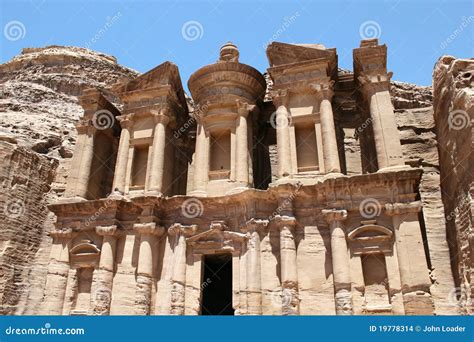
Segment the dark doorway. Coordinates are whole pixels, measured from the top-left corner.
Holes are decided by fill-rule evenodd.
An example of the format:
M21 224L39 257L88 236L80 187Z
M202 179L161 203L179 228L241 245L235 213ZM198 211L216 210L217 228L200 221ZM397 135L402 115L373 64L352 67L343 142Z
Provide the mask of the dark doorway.
M201 285L202 293L201 315L234 315L234 310L232 306L232 254L217 254L215 255L206 255L204 258L204 273Z

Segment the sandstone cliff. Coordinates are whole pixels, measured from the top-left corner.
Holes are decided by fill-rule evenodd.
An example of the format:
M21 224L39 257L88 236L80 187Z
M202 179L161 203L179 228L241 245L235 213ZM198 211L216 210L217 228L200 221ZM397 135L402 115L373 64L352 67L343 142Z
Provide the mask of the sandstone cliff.
M452 294L453 298L459 299L461 308L466 313L473 313L474 283L474 234L473 230L474 188L473 180L474 160L473 148L474 144L474 133L472 125L474 118L474 59L459 59L449 56L445 56L440 58L435 67L433 75L434 103L434 115L438 140L438 146L441 168L441 188L445 210L447 233L447 238L451 252L451 261L456 287Z
M28 48L8 62L0 66L0 156L2 163L0 170L0 181L2 188L0 195L0 313L11 314L34 313L34 306L41 298L51 239L48 235L55 217L46 209L46 205L56 200L63 192L76 137L75 124L84 111L77 101L85 88L96 87L103 88L137 75L134 71L119 65L114 57L81 48L56 46L42 48ZM28 299L28 309L24 305Z

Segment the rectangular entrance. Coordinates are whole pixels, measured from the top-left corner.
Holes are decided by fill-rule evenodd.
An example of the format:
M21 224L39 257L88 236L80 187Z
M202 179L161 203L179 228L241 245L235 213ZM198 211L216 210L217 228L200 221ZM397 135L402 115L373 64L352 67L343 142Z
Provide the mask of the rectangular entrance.
M234 315L234 310L232 306L232 254L217 254L213 255L204 255L204 267L203 278L201 284L202 295L201 306L201 315Z

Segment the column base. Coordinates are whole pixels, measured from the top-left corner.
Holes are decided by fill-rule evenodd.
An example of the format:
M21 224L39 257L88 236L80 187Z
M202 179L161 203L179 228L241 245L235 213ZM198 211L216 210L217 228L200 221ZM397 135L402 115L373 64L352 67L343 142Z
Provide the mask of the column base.
M108 197L108 199L117 200L121 200L125 197L123 193L119 191L113 191Z
M231 189L225 193L225 196L230 195L236 194L247 190L251 188L250 187L249 185L240 185L233 188Z

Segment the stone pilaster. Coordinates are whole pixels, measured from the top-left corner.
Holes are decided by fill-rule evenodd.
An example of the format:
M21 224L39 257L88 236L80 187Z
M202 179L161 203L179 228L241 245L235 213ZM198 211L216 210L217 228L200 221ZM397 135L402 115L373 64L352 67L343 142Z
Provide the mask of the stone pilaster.
M289 90L280 90L272 92L272 99L276 109L275 125L277 137L278 172L278 177L286 177L291 175L291 168L292 164L291 159L291 153L289 129L290 119L290 114L288 108L288 103L290 94Z
M69 271L70 270L69 257L69 244L73 233L71 229L64 230L54 230L50 232L50 235L53 239L53 243L51 249L45 288L44 293L44 299L42 305L42 313L46 315L60 315L63 313L63 309Z
M390 87L391 72L387 73L370 75L362 75L357 78L362 87L362 92L364 99L369 105L370 116L373 129L378 166L379 171L394 168L401 168L405 167L403 155L393 107L389 91Z
M334 81L328 81L330 82L319 84L312 84L311 87L315 92L320 104L319 106L323 153L324 165L326 173L340 173L341 171L338 150L334 118L331 101L334 93L332 88L333 88Z
M268 220L251 219L242 229L242 231L248 234L249 238L247 244L247 265L246 269L247 275L246 277L247 281L247 315L262 315L262 290L261 267L260 245L261 239L261 235L268 225Z
M153 140L151 158L151 167L149 171L149 190L154 193L161 194L163 193L163 180L165 163L166 135L166 127L170 120L167 115L160 114L158 115L153 115L154 121L155 123Z
M88 121L81 121L76 126L78 133L77 142L71 166L71 173L68 180L65 192L65 197L78 197L83 199L87 199L87 194L89 181L94 154L94 137L97 129Z
M277 215L274 219L280 234L280 259L281 275L282 297L282 315L299 315L298 275L297 277L297 259L295 237L296 220L294 217Z
M195 225L187 226L177 223L176 223L168 229L168 234L174 238L174 256L172 280L171 299L171 315L184 315L186 270L186 253L187 249L186 238L192 235L196 232L197 228Z
M128 157L130 147L131 129L133 125L133 114L126 115L117 117L119 121L122 128L120 138L116 164L114 176L114 181L113 190L121 193L125 193L126 179L126 173L127 169Z
M134 224L133 228L140 237L140 243L137 273L136 293L135 302L135 314L140 315L150 315L151 295L153 276L153 250L155 254L158 247L158 239L164 232L164 228L156 225L153 221L149 223L140 223Z
M348 250L345 232L342 222L347 218L347 210L332 209L327 210L323 210L322 213L326 220L329 226L331 239L331 251L333 275L335 293L336 315L351 315L353 311L351 288L350 266Z
M429 276L429 272L424 251L424 247L418 215L422 205L420 201L405 203L393 203L385 205L385 211L387 215L391 216L394 228L396 248L401 282L406 314L424 314L428 315L432 314L434 309L430 293L431 282Z
M97 274L97 279L94 279L96 290L92 298L92 312L96 315L106 315L110 314L110 305L112 297L113 275L114 277L116 248L118 233L117 225L111 225L109 226L97 226L95 229L97 234L103 237L103 241L102 244L98 270L94 274L94 278Z

